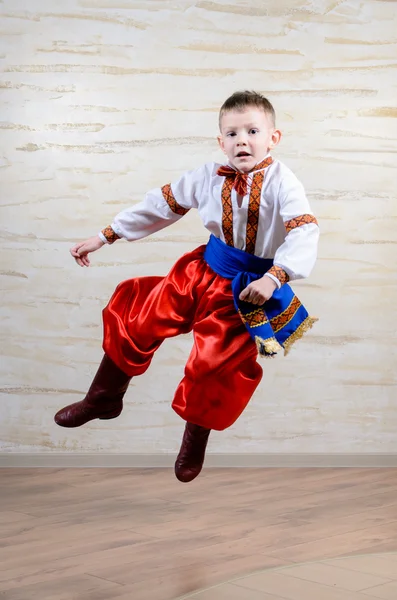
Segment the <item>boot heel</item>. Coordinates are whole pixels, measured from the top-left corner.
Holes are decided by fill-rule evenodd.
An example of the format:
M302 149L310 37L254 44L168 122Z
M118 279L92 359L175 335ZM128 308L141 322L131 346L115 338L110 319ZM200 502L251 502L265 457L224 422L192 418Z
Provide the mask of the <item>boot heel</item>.
M117 411L117 412L109 414L110 415L102 416L98 417L99 420L108 420L116 418L121 414L121 411Z

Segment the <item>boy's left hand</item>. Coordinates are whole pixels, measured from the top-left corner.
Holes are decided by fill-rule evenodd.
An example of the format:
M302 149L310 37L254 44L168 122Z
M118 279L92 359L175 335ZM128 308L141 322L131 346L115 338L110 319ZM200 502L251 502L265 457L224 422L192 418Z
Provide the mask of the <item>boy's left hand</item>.
M264 275L263 277L257 280L252 282L240 293L239 298L241 300L252 303L252 304L261 305L265 302L271 298L276 288L278 287L275 281L268 276Z

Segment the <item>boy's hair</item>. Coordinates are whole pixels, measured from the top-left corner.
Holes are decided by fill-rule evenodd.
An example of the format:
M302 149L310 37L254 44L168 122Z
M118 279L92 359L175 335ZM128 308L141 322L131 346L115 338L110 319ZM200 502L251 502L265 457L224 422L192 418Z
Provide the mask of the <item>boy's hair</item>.
M276 117L274 108L270 101L258 92L245 90L247 91L238 91L232 94L223 104L220 110L219 117L219 127L221 124L221 119L226 112L233 111L242 111L249 107L255 107L262 110L271 117L274 126Z

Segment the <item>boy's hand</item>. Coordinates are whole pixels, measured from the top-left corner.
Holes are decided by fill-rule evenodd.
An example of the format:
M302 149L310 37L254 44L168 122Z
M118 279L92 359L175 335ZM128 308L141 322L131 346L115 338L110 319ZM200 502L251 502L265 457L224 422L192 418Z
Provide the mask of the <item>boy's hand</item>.
M252 282L240 293L239 298L241 300L252 303L252 304L261 305L265 302L271 298L277 286L276 282L268 276L264 275L263 277L257 280Z
M70 249L70 254L74 257L77 264L82 267L91 265L88 258L88 254L97 250L103 246L104 242L97 236L95 236L77 244Z

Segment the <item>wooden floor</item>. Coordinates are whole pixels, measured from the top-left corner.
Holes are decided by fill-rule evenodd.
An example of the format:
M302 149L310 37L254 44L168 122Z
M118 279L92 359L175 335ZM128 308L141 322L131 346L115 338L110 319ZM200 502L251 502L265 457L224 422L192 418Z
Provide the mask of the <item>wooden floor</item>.
M192 484L180 484L169 469L0 469L0 600L171 600L266 569L272 569L273 580L258 588L230 583L225 592L218 588L216 596L209 590L196 596L198 600L231 598L252 599L288 598L328 600L327 594L294 596L287 589L278 595L275 587L280 567L347 556L397 551L397 469L208 469ZM369 587L390 585L391 576ZM368 598L393 598L387 595L373 596L367 591ZM352 591L348 599L356 599Z

